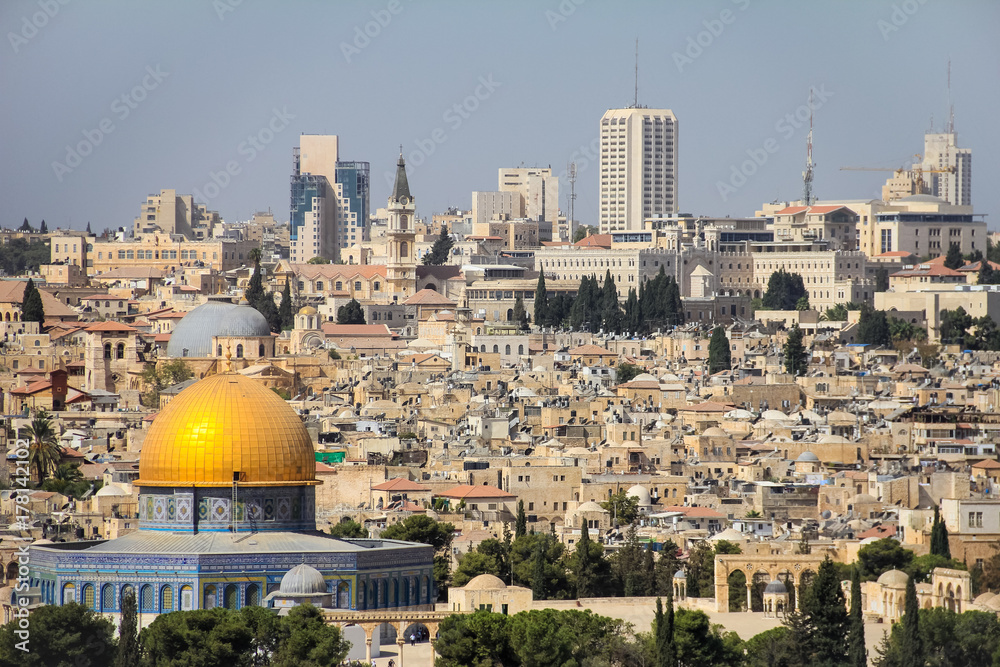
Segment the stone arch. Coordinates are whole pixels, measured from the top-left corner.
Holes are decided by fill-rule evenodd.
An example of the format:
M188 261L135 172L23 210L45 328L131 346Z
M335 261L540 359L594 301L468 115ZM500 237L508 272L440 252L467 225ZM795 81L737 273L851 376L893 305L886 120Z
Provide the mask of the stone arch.
M772 578L768 570L758 569L753 574L750 587L750 610L756 612L764 612L763 595L764 590Z
M403 629L401 637L405 642L421 642L427 640L432 636L427 625L420 622L412 622L408 623L404 621L400 624ZM492 610L497 612L500 610ZM413 638L411 641L411 635Z
M7 565L6 570L6 579L8 580L17 579L18 575L18 563L15 561L13 561Z
M735 612L746 611L747 595L745 592L747 588L747 578L745 573L740 569L735 569L727 575L727 579L729 590L729 602L728 611Z

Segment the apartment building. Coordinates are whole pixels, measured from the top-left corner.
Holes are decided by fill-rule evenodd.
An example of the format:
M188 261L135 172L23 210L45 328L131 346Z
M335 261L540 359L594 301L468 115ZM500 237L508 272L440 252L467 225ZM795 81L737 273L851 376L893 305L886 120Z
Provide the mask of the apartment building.
M159 194L149 194L141 206L140 213L134 220L134 235L161 232L168 234L179 234L191 239L201 240L212 237L212 229L221 222L218 212L208 210L206 205L194 202L194 195L178 195L174 189L162 189Z
M553 175L551 168L508 168L499 170L498 188L500 192L515 192L520 199L521 216L538 222L539 240L543 242L554 240L559 213L559 175Z
M678 210L678 121L671 109L634 108L607 110L600 122L600 229L602 233L642 229L644 220L655 216L676 214Z
M953 131L939 133L925 133L924 156L922 167L931 194L953 205L964 206L972 206L971 193L972 161L971 149L957 147L957 133Z
M98 241L88 245L90 249L86 259L89 276L97 276L117 268L145 267L170 272L186 266L202 266L219 271L227 271L249 264L249 253L257 244L250 241L238 241L233 239L187 240L182 237L165 233L154 233L129 241L102 242Z

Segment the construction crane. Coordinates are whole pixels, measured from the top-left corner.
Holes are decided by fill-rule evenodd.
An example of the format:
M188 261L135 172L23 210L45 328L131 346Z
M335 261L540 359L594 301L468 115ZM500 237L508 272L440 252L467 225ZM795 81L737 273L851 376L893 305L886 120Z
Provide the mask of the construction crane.
M921 154L914 154L915 162L909 169L905 168L863 167L851 166L841 167L840 170L859 171L874 171L893 172L895 177L899 177L908 171L913 173L918 190L923 191L925 185L923 177L923 173L953 173L957 170L954 166L950 166L939 168L924 168L918 161L923 158Z

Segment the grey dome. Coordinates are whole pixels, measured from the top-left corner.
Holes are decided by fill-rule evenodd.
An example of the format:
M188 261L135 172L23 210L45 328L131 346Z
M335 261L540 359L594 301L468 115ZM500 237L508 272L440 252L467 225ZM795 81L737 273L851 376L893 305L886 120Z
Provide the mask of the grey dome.
M328 592L326 581L320 571L306 564L300 564L288 571L282 578L279 588L279 593L285 595L322 595Z
M764 591L765 594L787 594L787 589L784 583L779 580L773 580L769 582Z
M810 451L804 451L795 461L802 462L820 462L818 456Z
M684 570L683 569L679 569L678 571L674 573L673 578L678 579L686 579L686 574Z
M171 357L212 357L212 336L242 336L246 337L269 336L270 330L266 318L250 306L238 306L230 302L210 301L195 308L182 318L173 329L167 348L167 354Z

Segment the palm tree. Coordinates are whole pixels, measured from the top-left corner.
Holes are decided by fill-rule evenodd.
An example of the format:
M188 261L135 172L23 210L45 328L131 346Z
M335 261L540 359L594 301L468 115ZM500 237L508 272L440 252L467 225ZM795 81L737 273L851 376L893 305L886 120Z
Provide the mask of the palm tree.
M255 266L259 266L259 264L262 258L262 252L260 247L255 247L248 252L248 258Z
M31 423L26 429L27 434L30 441L29 447L30 457L30 462L35 466L39 485L43 482L48 471L55 468L61 456L61 450L51 418L46 411L43 409L36 412Z

